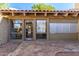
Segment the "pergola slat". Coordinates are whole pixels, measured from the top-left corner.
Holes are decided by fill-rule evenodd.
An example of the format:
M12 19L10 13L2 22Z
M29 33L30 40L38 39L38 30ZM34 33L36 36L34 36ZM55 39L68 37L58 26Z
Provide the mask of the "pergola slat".
M47 16L48 13L51 13L55 15L53 16L58 16L59 13L63 14L65 14L60 16L68 16L68 14L72 14L74 16L78 16L79 12L79 11L71 10L52 10L54 11L50 10L52 11L46 10L0 10L0 13L6 13L4 14L9 13L11 13L13 17L14 16L15 16L16 13L20 13L24 15L22 16L24 16L28 13L32 14L31 13L33 14L33 12L36 17L37 15L37 13L44 13L44 16Z
M74 13L73 16L76 16L74 17L78 16L79 13Z
M68 16L69 13L66 13L62 16Z
M47 13L45 13L44 16L47 16Z
M36 13L33 14L36 16Z
M12 16L14 16L14 12L12 12Z
M54 16L57 16L58 14L59 13L54 13Z

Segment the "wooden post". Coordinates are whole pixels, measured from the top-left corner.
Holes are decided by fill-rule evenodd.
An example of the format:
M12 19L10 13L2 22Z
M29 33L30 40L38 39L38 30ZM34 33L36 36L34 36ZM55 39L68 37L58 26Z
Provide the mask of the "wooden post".
M58 13L55 13L54 16L58 16Z
M33 23L33 40L36 40L36 20L34 18Z
M49 40L49 19L47 19L47 40Z
M22 40L26 39L25 38L25 20L23 18L22 23Z
M68 16L68 13L65 13L64 16Z
M36 13L33 14L36 16Z
M73 14L74 17L77 17L78 15L78 13Z
M77 27L78 37L78 41L79 39L79 18L77 19L78 21Z
M11 26L10 19L8 19L8 40L7 41L11 40L10 36L11 37L10 31L11 33Z
M45 13L44 16L47 16L47 13Z
M14 16L14 12L12 12L12 16Z

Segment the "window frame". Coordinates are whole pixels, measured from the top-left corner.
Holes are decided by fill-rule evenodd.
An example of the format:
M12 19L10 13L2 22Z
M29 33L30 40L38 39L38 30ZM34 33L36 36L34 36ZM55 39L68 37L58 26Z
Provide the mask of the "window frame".
M50 33L77 33L77 23L49 23L49 27L50 27ZM58 25L59 28L58 28L57 29L55 28L55 24ZM67 31L64 31L64 28L66 28L67 27L68 29ZM76 28L74 30L72 30L73 29L73 26ZM72 29L71 29L71 26L72 26ZM53 30L56 30L56 31L53 31ZM59 31L57 32L57 30ZM63 24L61 25L61 24ZM64 27L64 26L66 26ZM52 24L53 24L53 25ZM59 24L60 24L60 25ZM75 25L75 26L74 25ZM53 27L52 26L53 26ZM68 26L68 27L67 26ZM53 28L54 28L54 29ZM59 29L59 30L58 29ZM61 31L62 30L62 31Z

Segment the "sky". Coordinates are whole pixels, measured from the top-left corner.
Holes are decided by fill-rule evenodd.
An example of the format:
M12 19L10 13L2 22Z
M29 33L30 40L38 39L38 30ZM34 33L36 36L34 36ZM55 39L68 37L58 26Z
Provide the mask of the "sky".
M71 9L75 6L74 5L73 3L48 3L48 4L53 6L57 9L55 10L64 10ZM10 7L13 8L19 9L22 10L31 10L32 8L33 3L10 3Z

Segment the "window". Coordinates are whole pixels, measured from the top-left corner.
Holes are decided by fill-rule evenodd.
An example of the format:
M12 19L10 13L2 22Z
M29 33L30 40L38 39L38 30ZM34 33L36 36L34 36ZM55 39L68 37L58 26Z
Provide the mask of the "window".
M77 32L77 24L75 23L71 24L70 25L70 32L72 33Z
M21 39L22 37L22 21L20 20L14 20L12 21L11 22L11 39Z
M46 31L46 20L37 20L37 33L45 33Z
M46 20L37 20L37 24L36 27L37 31L36 35L36 39L46 39L46 35L47 37L46 32Z
M50 23L50 33L73 33L77 32L77 24L75 23Z

